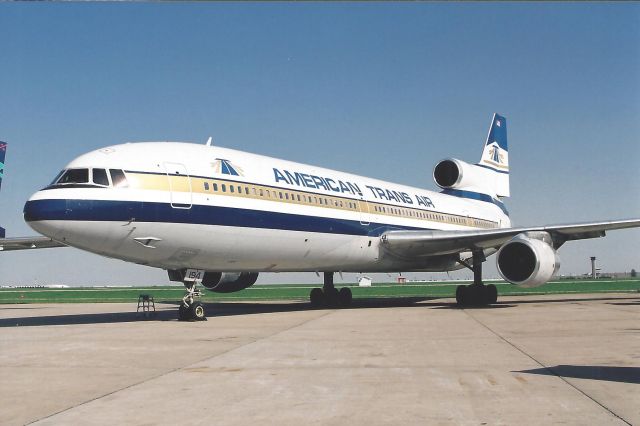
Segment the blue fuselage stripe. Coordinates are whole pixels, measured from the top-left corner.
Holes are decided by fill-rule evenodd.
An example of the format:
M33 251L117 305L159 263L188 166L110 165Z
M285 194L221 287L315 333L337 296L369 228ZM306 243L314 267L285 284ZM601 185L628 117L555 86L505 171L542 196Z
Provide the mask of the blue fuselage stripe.
M509 171L502 170L489 166L481 164L476 164L476 166L488 169L495 172L502 174L509 174Z
M128 222L133 219L137 222L153 222L178 223L244 227L326 233L367 236L379 236L389 230L424 230L433 228L425 228L375 223L364 225L357 220L352 220L237 208L215 206L195 205L188 209L174 208L168 203L128 201L84 200L70 199L66 200L54 199L27 201L24 210L24 217L26 222L46 220L97 221L109 221Z
M486 202L491 203L497 206L502 210L505 215L510 216L504 204L501 202L486 194L469 191L453 189L444 189L441 193L448 195L464 198L478 200Z

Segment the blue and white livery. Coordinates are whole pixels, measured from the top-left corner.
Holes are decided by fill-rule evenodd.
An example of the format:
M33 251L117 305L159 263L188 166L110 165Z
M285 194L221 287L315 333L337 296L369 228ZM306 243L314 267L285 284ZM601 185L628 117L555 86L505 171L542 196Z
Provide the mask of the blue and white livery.
M47 187L33 195L23 208L27 224L47 238L23 239L0 239L0 247L6 250L61 245L72 246L101 255L168 270L170 280L183 282L188 290L179 311L180 319L204 318L204 306L195 300L197 283L215 292L237 291L254 284L260 271L308 271L325 273L324 287L310 292L312 304L348 305L352 297L349 288L337 290L332 283L334 272L449 271L465 267L474 270L474 285L459 287L456 296L458 304L494 304L498 296L494 285L485 286L481 279L481 267L486 257L495 253L499 270L504 279L520 286L538 286L549 280L560 266L555 250L568 240L604 236L604 230L640 226L640 220L529 228L513 228L503 199L509 196L509 163L505 117L494 114L479 164L472 164L456 159L444 159L435 166L433 178L442 191L436 192L312 166L214 146L172 142L151 142L116 145L85 154L70 162Z

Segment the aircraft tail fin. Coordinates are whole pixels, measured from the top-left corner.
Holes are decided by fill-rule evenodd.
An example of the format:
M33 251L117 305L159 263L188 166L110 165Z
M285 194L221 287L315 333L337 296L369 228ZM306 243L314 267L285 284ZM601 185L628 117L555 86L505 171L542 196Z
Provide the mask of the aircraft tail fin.
M494 184L496 195L507 198L510 194L509 181L509 165L507 135L507 122L506 118L495 113L492 118L492 120L487 138L485 142L481 159L477 165L495 172L494 179Z
M4 168L5 158L7 143L0 141L0 188L1 186L2 180L4 172ZM1 227L0 228L0 238L5 238L5 229Z
M6 151L7 143L0 141L0 188L1 186L2 180L4 172L4 167Z

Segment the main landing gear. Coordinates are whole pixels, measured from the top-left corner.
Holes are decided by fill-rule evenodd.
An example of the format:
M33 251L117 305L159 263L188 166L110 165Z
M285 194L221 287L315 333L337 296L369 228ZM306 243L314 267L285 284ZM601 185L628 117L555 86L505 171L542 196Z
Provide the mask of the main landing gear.
M498 294L496 286L493 284L485 285L482 281L482 264L486 259L482 250L473 251L473 262L471 266L465 263L462 264L474 272L474 281L471 285L465 286L459 285L456 290L456 299L458 306L462 307L469 306L482 306L496 303Z
M350 305L352 300L352 292L348 287L344 287L339 290L334 287L333 278L333 272L324 272L324 283L323 288L315 288L310 291L310 301L312 306L317 307L325 306L328 307L346 307Z
M184 282L186 289L186 293L179 307L178 314L178 319L181 321L188 321L193 320L198 321L202 321L206 320L205 310L203 304L195 299L203 294L196 287L196 281L192 281L190 282Z

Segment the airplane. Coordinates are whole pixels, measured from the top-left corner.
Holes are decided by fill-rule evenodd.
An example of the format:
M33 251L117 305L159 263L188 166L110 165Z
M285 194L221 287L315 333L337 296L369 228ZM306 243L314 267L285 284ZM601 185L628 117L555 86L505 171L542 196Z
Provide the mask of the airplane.
M6 153L7 143L5 142L0 141L0 189L1 187L2 180L4 176L4 166ZM0 238L4 238L6 236L6 232L4 228L0 227Z
M335 272L439 272L467 268L473 271L474 283L456 288L456 301L460 307L496 304L497 286L482 282L482 263L495 253L498 271L505 280L521 287L537 287L549 281L561 265L556 251L567 241L605 236L605 231L640 226L640 219L533 227L513 227L503 199L510 195L506 117L494 113L479 163L473 164L449 157L437 163L432 174L440 192L411 187L313 166L214 146L210 137L206 144L171 142L141 142L116 145L89 152L71 161L46 187L32 195L24 207L24 220L43 237L0 238L0 249L7 250L71 246L97 254L166 270L171 281L182 282L187 290L178 310L179 320L202 320L206 317L198 285L215 292L237 292L254 284L260 272L323 272L323 287L312 289L309 296L312 306L348 307L353 296L349 287L335 288L333 280Z

